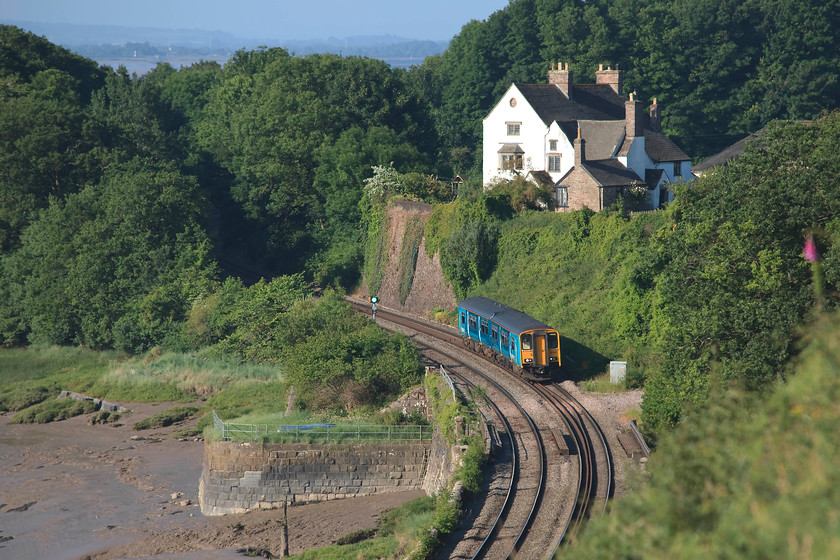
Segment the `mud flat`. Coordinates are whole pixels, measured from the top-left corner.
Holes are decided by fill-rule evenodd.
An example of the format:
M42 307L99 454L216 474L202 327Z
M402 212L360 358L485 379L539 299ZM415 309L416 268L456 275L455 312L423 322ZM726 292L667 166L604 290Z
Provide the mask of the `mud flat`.
M204 442L193 439L176 440L170 433L190 426L183 424L155 430L135 431L132 424L175 405L165 403L145 404L120 403L133 411L121 417L122 426L88 424L90 414L44 425L9 425L10 414L0 415L0 558L23 560L73 560L81 558L155 558L171 560L243 559L243 549L263 550L279 556L281 510L210 518L202 516L198 507L198 485L202 469ZM380 513L424 494L421 490L293 507L288 510L289 553L293 554L333 543L340 536L359 529L375 527Z

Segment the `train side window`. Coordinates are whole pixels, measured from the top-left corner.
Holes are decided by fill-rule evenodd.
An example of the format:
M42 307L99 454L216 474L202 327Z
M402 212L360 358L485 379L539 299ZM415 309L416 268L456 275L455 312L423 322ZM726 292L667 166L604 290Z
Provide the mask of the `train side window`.
M464 312L461 312L460 317L461 321L460 321L462 325L466 325L465 314Z
M558 340L558 334L553 332L549 332L548 335L548 348L551 349L556 349L559 347Z
M532 349L532 336L529 332L525 334L521 335L521 344L522 350L527 351Z
M476 323L476 319L474 316L470 316L469 319L469 325L470 329L474 331L477 328Z
M486 321L485 320L481 320L480 328L481 332L481 333L486 335L488 332L488 325Z
M498 339L498 328L494 326L492 327L491 328L491 336L493 340L494 340Z
M516 350L515 345L515 337L511 337L510 342L510 348L511 354L515 353Z
M508 334L504 331L502 331L501 336L501 346L506 347L508 342Z

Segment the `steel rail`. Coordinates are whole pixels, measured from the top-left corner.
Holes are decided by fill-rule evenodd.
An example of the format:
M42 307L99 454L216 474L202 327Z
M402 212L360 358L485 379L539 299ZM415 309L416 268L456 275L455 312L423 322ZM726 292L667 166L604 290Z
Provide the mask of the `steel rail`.
M463 362L460 358L445 350L434 347L433 351L461 365L486 381L499 391L515 406L526 422L537 443L539 471L537 488L533 502L519 532L505 557L509 558L514 555L521 545L531 524L544 492L546 475L546 461L543 441L535 422L510 392L493 379L477 369ZM410 328L456 346L460 345L462 338L449 330L419 322L378 308L377 314L380 318ZM487 535L472 558L476 560L485 554L492 537L498 530L500 521L510 509L512 493L509 492L501 509ZM515 469L511 478L511 491L514 487L514 483L519 480L520 462L515 459ZM509 423L505 418L506 427L509 431L514 459L518 448ZM371 310L367 305L351 301L351 306L368 314ZM496 362L477 354L469 355L481 358L498 366ZM465 377L450 370L450 375L455 375L461 379L467 381ZM469 382L473 387L475 383Z

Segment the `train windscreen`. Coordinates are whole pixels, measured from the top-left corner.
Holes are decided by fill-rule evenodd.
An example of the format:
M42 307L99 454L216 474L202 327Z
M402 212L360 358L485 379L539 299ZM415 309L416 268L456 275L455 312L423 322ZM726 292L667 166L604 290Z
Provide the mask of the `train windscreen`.
M523 351L527 351L532 350L532 337L530 333L526 333L521 336L521 347Z

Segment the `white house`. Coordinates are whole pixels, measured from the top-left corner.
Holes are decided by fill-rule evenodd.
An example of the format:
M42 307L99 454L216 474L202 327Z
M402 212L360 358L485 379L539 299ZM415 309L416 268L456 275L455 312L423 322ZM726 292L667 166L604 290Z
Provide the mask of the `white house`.
M655 98L646 115L640 102L631 94L629 99L621 96L622 76L618 69L598 67L595 84L575 84L568 64L559 64L548 72L548 84L513 84L483 121L483 181L486 189L496 181L525 175L535 182L554 186L558 210L578 209L587 206L597 211L615 202L620 195L635 191L642 198L641 207L654 209L669 200L668 183L692 177L689 157L661 132L660 107Z

